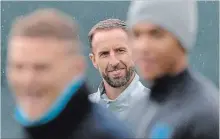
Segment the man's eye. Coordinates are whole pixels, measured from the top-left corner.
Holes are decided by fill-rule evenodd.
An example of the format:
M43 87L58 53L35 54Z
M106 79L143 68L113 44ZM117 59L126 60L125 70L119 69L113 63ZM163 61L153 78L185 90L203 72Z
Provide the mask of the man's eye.
M20 64L16 65L15 64L15 68L20 70L20 68L21 70L24 66Z
M24 67L24 65L20 64L9 64L8 68L9 67L11 69L22 70Z
M104 52L100 54L100 57L104 57L108 55L108 52Z
M163 37L163 33L161 31L155 30L151 32L151 35L156 38L160 38Z
M44 71L48 69L50 67L47 65L35 65L35 67L34 67L36 71Z
M20 72L24 70L24 68L27 68L22 64L16 64L12 63L14 64L10 63L7 65L8 70L10 70Z
M122 53L126 51L123 49L118 49L117 52Z
M134 32L130 35L136 38L139 38L140 37L140 33L138 32Z

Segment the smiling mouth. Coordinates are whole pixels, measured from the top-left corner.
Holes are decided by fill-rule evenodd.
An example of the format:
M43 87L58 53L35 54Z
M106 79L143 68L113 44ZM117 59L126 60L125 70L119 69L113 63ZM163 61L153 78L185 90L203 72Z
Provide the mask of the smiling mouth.
M107 72L118 72L124 70L124 68L120 68L122 69L118 69L109 71Z
M108 72L112 74L113 78L118 78L122 76L122 71L125 69L119 69L115 70L110 72Z

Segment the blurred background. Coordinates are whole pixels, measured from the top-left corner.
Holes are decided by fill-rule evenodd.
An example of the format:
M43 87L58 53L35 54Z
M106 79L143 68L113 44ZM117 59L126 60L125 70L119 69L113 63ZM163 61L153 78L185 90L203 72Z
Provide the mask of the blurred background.
M89 59L88 55L90 51L89 44L87 39L87 35L92 26L101 20L109 18L118 18L124 20L126 19L127 10L129 5L129 1L117 2L119 1L70 1L66 2L36 1L25 1L21 2L15 1L1 1L1 125L1 132L2 138L19 138L20 131L17 131L16 124L12 121L14 104L7 86L7 82L5 74L5 68L7 45L7 38L12 21L14 20L16 16L20 16L32 11L38 8L46 8L50 7L59 9L73 16L80 25L80 36L83 43L83 51L87 59L88 63L88 68L87 70L89 86L91 88L92 92L96 91L101 79L99 74L92 65L91 61ZM219 1L198 1L199 5L199 21L198 36L196 46L190 55L190 64L191 68L197 71L202 73L208 78L212 80L219 89Z

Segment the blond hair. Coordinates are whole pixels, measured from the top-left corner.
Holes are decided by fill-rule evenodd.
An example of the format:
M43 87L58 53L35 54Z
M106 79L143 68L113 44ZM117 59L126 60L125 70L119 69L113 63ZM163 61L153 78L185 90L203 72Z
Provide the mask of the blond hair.
M78 27L72 17L58 10L50 8L46 8L48 9L39 9L31 13L24 16L21 16L16 19L13 24L10 33L10 37L18 36L33 37L53 37L57 39L70 40L78 40Z

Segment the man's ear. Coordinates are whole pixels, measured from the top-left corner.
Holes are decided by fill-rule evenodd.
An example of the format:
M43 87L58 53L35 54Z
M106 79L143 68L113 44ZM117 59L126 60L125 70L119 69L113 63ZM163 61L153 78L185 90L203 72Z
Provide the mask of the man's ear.
M98 67L96 63L95 57L93 53L90 53L89 55L91 62L92 60L93 65L97 70L98 68Z

